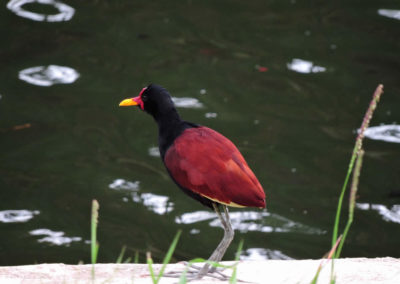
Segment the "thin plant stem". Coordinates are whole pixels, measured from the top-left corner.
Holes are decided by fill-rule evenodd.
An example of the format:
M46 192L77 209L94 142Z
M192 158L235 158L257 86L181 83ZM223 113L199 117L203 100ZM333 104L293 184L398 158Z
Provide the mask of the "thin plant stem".
M96 199L92 201L91 222L91 252L92 272L92 279L94 279L95 273L95 265L97 261L97 257L98 253L99 245L97 242L97 229L98 219L99 213L98 215L99 208L99 204Z
M153 268L153 261L151 257L151 253L149 252L146 253L147 262L149 269L149 271L153 284L157 284L159 282L156 279Z
M335 252L342 238L342 234L338 239L334 246L331 249L327 255L321 262L313 279L311 282L311 284L316 284L320 273L326 262L330 259L331 259Z
M349 214L347 223L343 233L342 241L340 243L336 252L337 257L340 257L340 254L345 240L348 232L353 220L355 204L356 199L356 195L358 188L359 178L361 170L364 151L361 149L359 152L356 162L354 170L351 188L350 192L349 207Z
M365 115L358 134L349 165L348 169L339 199L336 213L332 239L332 247L336 243L337 239L341 211L344 195L347 187L348 181L352 172L356 158L358 154L362 147L362 141L364 137L364 132L368 127L374 111L376 108L380 98L383 92L383 84L379 84L374 93L368 109ZM335 254L333 258L339 257Z
M229 280L229 283L232 284L236 284L237 282L237 265L240 258L240 257L243 247L244 240L242 239L239 244L235 257L236 264L233 268L232 274Z
M116 262L118 264L122 263L124 255L126 250L126 246L123 246L121 250L120 254L117 259Z
M169 263L175 249L177 245L179 239L182 232L180 229L175 236L173 240L165 257L164 258L162 266L159 273L157 277L157 284L164 272L167 264Z
M182 232L180 229L175 236L163 261L163 263L159 272L156 276L153 268L153 260L152 260L150 252L147 252L147 262L152 280L153 284L157 284L160 280L164 273L165 269L167 265L170 261L172 257L174 251L177 245L180 236Z
M354 164L362 149L362 144L365 132L369 125L370 121L379 101L381 96L383 92L383 85L381 84L377 86L377 87L373 95L367 111L364 116L355 144L345 179L338 202L333 231L332 240L332 247L337 242L337 238L339 225L340 217L344 195L346 190L349 179L354 167ZM339 248L334 254L332 258L331 273L331 283L334 282L334 259L340 257L340 254L343 244L341 243ZM345 228L346 236L350 225L352 220L348 222ZM362 159L360 159L360 170L361 166ZM349 215L349 217L353 218L353 214ZM353 200L351 201L355 202L355 195ZM354 204L352 209L354 212ZM359 174L356 178L357 179L359 178ZM344 241L344 237L342 241Z

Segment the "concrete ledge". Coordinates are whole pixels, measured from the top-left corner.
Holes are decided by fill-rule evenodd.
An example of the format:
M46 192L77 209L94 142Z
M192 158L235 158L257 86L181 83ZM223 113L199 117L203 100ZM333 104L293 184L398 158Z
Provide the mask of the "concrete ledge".
M97 264L95 282L91 278L91 265L39 264L41 265L14 266L0 267L0 283L43 284L52 283L127 283L142 284L152 283L148 271L148 266L144 264ZM238 279L253 283L267 284L272 283L310 283L319 265L322 260L270 260L266 261L243 261L238 264ZM355 284L380 283L400 284L400 259L386 257L373 259L361 258L340 259L335 261L335 268L338 284L349 283ZM329 283L330 267L330 262L325 265L320 275L318 283ZM228 283L217 279L206 278L199 281L193 281L189 283ZM181 271L185 266L180 263L168 265L167 271ZM176 278L163 278L159 284L178 283ZM232 270L227 270L225 274L230 275ZM155 270L159 269L161 265L155 265ZM228 265L234 262L223 262Z

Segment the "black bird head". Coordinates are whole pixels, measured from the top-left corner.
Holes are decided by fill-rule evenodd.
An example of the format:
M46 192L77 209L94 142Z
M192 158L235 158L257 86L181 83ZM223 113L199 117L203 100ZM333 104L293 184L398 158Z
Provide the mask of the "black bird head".
M170 94L166 89L158 85L154 84L150 84L150 85L142 89L138 96L131 98L123 100L118 106L137 106L154 117L156 120L161 117L171 114L171 112L176 113L176 110Z

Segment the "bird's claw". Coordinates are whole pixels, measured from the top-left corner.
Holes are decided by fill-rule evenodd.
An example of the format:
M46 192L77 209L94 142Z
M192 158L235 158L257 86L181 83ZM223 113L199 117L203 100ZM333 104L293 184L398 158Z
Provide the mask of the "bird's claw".
M224 269L225 268L220 268L218 269L213 267L205 274L199 277L199 272L201 271L202 267L196 265L190 264L187 262L181 262L186 266L185 270L181 271L171 271L164 273L164 277L180 278L185 272L186 278L188 281L200 279L204 277L208 277L216 279L223 281L227 281L230 277L229 276L222 273Z

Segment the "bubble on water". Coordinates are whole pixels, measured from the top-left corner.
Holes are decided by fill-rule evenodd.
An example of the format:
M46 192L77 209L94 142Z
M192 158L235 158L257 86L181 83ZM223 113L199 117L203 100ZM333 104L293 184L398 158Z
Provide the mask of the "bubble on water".
M31 20L38 21L56 22L69 21L73 16L76 10L70 6L59 1L51 0L12 0L7 3L7 8L13 12L17 15ZM52 6L60 12L52 15L48 15L29 11L22 7L26 4L34 4L34 3L42 5L48 5Z
M294 58L291 63L288 63L287 66L288 69L299 73L316 73L325 72L326 70L326 68L321 66L314 65L314 63L313 62L301 59Z
M47 86L45 87L51 86L55 84L70 84L76 81L80 76L78 72L72 68L63 66L53 65L47 66L40 66L28 68L23 70L19 72L19 79L31 84L39 86Z

